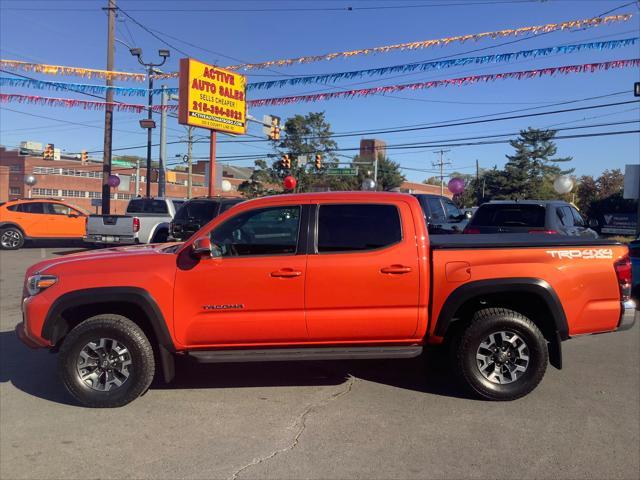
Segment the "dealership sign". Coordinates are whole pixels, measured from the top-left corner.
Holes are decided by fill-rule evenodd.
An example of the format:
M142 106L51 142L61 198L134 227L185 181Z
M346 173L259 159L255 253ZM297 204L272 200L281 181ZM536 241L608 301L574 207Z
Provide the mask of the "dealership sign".
M195 127L235 134L246 134L246 77L237 73L211 65L189 58L180 59L179 106L179 112L178 117L179 123Z
M607 234L634 235L636 230L637 214L633 213L611 213L603 215L603 224L600 233Z

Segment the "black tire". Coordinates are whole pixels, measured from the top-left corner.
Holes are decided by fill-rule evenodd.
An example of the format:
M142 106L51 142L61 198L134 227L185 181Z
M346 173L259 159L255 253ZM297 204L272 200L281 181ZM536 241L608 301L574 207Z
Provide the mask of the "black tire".
M9 250L17 250L23 247L25 240L23 232L17 227L13 226L9 226L0 229L0 249Z
M125 317L112 314L104 314L89 318L78 325L65 338L59 352L58 365L59 373L66 388L82 405L95 408L108 408L124 406L143 394L149 387L153 379L155 370L155 362L152 346L140 327ZM128 376L120 386L106 390L97 390L87 383L81 377L77 363L83 348L91 342L97 342L101 339L109 339L117 342L128 350L131 363L127 370Z
M458 342L453 342L456 347L456 367L464 384L476 394L486 399L503 401L516 399L525 396L539 384L545 373L548 361L548 349L546 340L539 329L531 320L519 313L505 308L488 308L476 312L467 328L462 332ZM501 383L499 378L489 379L482 372L476 356L480 351L480 346L489 336L499 332L509 332L518 336L526 347L523 351L528 357L528 363L524 372L516 372L515 380L511 374L501 375L503 379L510 383ZM499 363L493 363L493 368L489 362L484 371L490 376ZM519 355L517 348L508 352ZM511 343L505 343L505 347L508 351ZM482 352L486 354L490 351L483 348ZM520 364L524 364L524 360L519 360ZM499 347L497 355L501 354ZM519 340L517 345L522 345Z

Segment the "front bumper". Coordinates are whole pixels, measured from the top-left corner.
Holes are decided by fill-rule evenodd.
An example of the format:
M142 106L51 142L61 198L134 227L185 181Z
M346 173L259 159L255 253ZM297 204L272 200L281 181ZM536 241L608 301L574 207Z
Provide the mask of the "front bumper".
M15 332L20 341L30 348L35 349L41 348L44 346L37 343L27 336L25 329L24 321L17 324L15 328Z
M640 312L637 308L636 302L633 300L628 300L622 303L622 310L620 320L616 331L623 331L631 329L635 323L640 317Z

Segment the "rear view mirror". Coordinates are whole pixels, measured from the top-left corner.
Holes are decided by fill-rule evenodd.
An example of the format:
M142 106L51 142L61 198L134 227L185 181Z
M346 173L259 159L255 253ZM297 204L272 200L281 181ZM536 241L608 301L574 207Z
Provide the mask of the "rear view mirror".
M191 247L192 253L195 257L200 258L209 258L213 257L213 250L211 242L209 236L203 236L196 239L193 243Z

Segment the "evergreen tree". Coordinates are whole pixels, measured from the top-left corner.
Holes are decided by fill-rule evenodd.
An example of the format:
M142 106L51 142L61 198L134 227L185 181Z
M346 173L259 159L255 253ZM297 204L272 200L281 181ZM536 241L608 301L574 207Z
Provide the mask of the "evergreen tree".
M542 130L529 128L520 132L520 137L509 142L516 151L514 155L507 155L508 160L504 169L504 178L496 182L496 187L501 187L498 191L492 192L494 198L548 199L558 197L553 188L553 182L558 176L572 173L575 169L562 170L557 164L571 161L573 157L553 158L557 151L557 147L552 140L556 134L556 130Z

